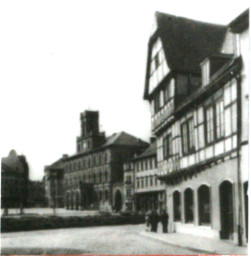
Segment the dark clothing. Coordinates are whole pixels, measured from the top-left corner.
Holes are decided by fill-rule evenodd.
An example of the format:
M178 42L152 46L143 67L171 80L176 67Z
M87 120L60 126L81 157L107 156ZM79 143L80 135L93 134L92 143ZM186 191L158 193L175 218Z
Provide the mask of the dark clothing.
M165 212L163 212L160 216L161 224L162 222L163 233L167 233L168 231L168 221L169 217L167 213Z
M157 230L159 219L159 214L158 216L157 212L152 212L150 216L151 230L151 232L157 232Z

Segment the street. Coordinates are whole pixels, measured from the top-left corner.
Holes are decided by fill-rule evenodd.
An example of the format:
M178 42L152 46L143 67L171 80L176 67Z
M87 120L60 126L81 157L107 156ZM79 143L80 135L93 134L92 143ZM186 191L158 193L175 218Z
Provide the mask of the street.
M170 245L166 243L150 238L145 237L140 235L140 232L144 230L145 225L127 225L125 226L118 226L83 228L74 228L51 230L47 230L23 232L3 233L1 239L2 255L19 254L25 255L30 254L70 254L74 255L81 254L161 254L198 254L198 252Z

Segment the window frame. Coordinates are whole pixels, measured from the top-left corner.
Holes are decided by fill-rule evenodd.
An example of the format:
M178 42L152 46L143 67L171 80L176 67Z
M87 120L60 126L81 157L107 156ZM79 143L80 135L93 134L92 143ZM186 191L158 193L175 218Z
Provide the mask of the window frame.
M162 144L163 152L163 159L166 160L170 158L171 156L172 158L172 135L173 134L169 133L165 136L164 135L163 142L163 146ZM171 143L171 147L170 145Z
M204 122L205 142L206 146L209 146L224 139L225 137L225 113L224 100L223 96L222 96L217 99L211 100L210 103L204 106ZM213 130L212 128L213 139L209 141L208 138L208 121L207 110L211 108L212 110L212 118ZM222 104L219 114L220 121L219 126L217 126L217 106L218 104ZM221 127L220 128L220 134L218 134L218 127Z
M191 133L195 131L194 130L193 128L191 132L190 129L190 122L192 122L192 126L194 127L194 123L193 116L188 118L185 121L180 124L181 134L182 148L182 152L184 156L191 154L195 152L195 135L194 133L193 135L193 145L191 142ZM186 139L187 151L186 153L184 149L185 142L185 138ZM186 127L186 136L184 136L183 127Z

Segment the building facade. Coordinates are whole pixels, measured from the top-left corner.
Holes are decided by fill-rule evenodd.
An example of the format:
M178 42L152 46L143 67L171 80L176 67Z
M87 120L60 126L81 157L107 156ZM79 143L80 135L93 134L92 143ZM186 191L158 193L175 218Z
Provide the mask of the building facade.
M44 173L44 177L45 195L48 207L55 208L59 207L60 208L64 207L65 204L64 199L64 161L67 157L67 155L62 155L64 156L49 166L45 166Z
M151 104L152 132L157 138L157 152L158 178L166 183L167 210L169 214L170 225L169 230L178 232L222 239L229 239L239 244L245 244L247 240L247 211L248 121L246 115L248 108L248 22L249 12L246 11L227 26L222 26L205 23L161 13L156 13L155 20L155 29L149 41L145 91L144 97Z
M150 210L155 210L159 212L166 208L166 199L165 184L162 180L158 179L157 172L157 146L156 141L152 142L147 150L138 156L133 160L134 165L135 177L135 202L136 210L140 212L146 212Z
M1 159L1 207L6 209L11 208L22 208L27 206L28 189L29 175L29 169L28 164L24 155L17 155L16 150L11 150L8 156Z
M125 211L134 211L140 213L145 213L148 211L155 210L159 212L164 209L166 209L166 194L165 185L164 181L160 180L157 175L158 170L157 167L157 146L155 138L151 138L151 142L149 147L142 153L136 156L129 162L124 164L124 184L125 206Z
M87 209L98 209L101 211L121 211L124 204L124 197L123 164L133 158L134 155L142 152L149 144L135 137L124 132L115 133L107 138L104 133L99 131L99 111L86 111L80 114L81 128L81 136L76 138L77 150L76 154L63 158L63 169L64 175L63 179L64 203L66 208L78 210Z

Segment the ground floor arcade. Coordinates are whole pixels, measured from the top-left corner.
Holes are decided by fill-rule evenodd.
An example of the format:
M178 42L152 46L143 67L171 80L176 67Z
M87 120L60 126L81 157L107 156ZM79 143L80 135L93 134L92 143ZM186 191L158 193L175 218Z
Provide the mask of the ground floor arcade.
M72 210L98 210L106 212L113 211L120 211L122 208L123 202L121 190L117 189L114 191L110 184L81 184L80 186L66 190L65 195L65 208Z
M248 234L247 229L248 207L248 202L247 191L248 185L247 181L239 183L237 175L237 159L232 159L206 169L188 178L177 181L172 184L167 184L167 207L170 218L170 231L202 236L210 238L226 239L231 240L238 245L240 236L243 244L247 243Z

